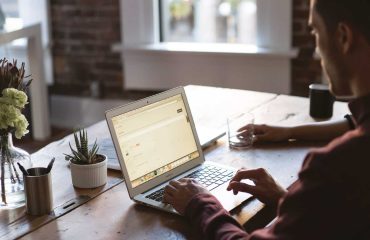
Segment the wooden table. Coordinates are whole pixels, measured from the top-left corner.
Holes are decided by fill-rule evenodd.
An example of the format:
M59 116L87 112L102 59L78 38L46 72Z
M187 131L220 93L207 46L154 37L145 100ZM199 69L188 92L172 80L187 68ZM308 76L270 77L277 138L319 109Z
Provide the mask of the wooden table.
M69 167L62 154L68 152L68 143L72 138L68 136L60 140L52 143L31 156L36 165L45 166L54 155L56 159L52 175L55 209L51 214L39 217L26 216L24 208L0 212L0 239L11 239L21 237L25 239L172 239L196 239L184 218L136 204L130 200L120 172L116 171L108 171L108 183L103 187L92 189L77 189L72 186ZM204 126L216 128L225 127L225 119L227 115L242 111L254 113L257 123L266 123L282 125L297 124L314 121L308 114L309 103L306 98L247 91L195 86L187 86L186 91L191 109L196 123L197 130L201 132ZM283 186L287 187L296 180L303 158L311 147L323 145L325 143L299 142L292 142L258 145L249 150L239 151L228 149L225 136L213 146L205 150L205 159L225 164L238 168L242 167L253 168L262 167L267 169ZM238 221L246 226L264 211L264 205L255 199L251 199L233 214ZM100 122L88 128L91 139L109 137L106 122ZM347 103L335 103L333 120L342 118L348 112Z

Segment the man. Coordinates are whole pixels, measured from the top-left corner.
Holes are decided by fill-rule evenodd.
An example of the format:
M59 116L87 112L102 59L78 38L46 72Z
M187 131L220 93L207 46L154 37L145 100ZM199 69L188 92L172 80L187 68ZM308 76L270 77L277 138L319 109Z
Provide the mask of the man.
M370 179L369 175L370 167L370 0L311 0L309 23L315 36L317 46L322 58L322 65L330 80L331 92L337 96L352 96L354 100L349 105L357 125L356 129L348 132L334 140L325 147L313 151L308 154L299 173L299 178L288 191L280 187L264 169L249 170L241 169L232 180L228 188L236 194L240 191L248 192L267 204L278 206L277 219L270 227L247 234L238 223L227 213L213 196L194 180L186 179L172 182L166 187L164 201L173 205L176 210L187 217L206 239L363 239L370 239ZM251 179L256 185L248 185L240 181L244 179Z

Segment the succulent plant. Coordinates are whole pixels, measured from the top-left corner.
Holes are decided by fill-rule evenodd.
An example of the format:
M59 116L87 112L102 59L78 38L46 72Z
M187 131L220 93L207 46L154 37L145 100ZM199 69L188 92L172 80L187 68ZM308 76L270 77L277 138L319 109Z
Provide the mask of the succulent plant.
M67 161L71 161L73 163L83 165L89 164L93 164L98 162L102 160L101 159L97 154L99 148L96 139L91 149L89 149L87 133L88 132L84 129L74 132L74 136L75 144L76 149L73 149L70 142L69 144L72 154L65 154L65 158Z

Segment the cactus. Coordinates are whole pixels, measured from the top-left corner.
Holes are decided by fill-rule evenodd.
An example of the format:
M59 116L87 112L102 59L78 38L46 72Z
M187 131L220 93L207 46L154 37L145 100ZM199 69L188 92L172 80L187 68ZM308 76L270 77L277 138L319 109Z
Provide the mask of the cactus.
M99 148L96 139L90 150L89 151L88 142L87 131L84 129L74 132L74 136L75 144L76 149L73 149L70 142L69 144L72 154L65 154L65 160L70 161L75 164L85 165L88 164L93 164L98 162L102 159L98 157L97 153Z

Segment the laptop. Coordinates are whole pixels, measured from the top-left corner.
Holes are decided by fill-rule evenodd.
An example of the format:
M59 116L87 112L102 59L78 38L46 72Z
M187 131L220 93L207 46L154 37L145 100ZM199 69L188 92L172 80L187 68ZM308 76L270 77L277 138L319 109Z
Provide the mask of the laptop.
M111 137L106 137L108 138L102 138L97 140L97 143L99 147L99 153L106 155L108 159L108 161L107 165L108 169L114 170L121 171L121 167L119 162L117 156ZM199 134L198 133L200 144L203 150L213 145L217 142L217 140L226 135L225 131L221 128L217 129L206 128L202 128ZM94 145L92 144L89 146L91 147Z
M164 189L169 181L186 177L195 178L214 194L226 210L230 211L252 196L244 192L234 196L232 191L226 191L230 179L234 176L236 169L205 160L183 87L179 87L108 111L106 111L106 118L112 139L126 184L129 196L133 201L172 213L178 214L170 205L162 203Z

